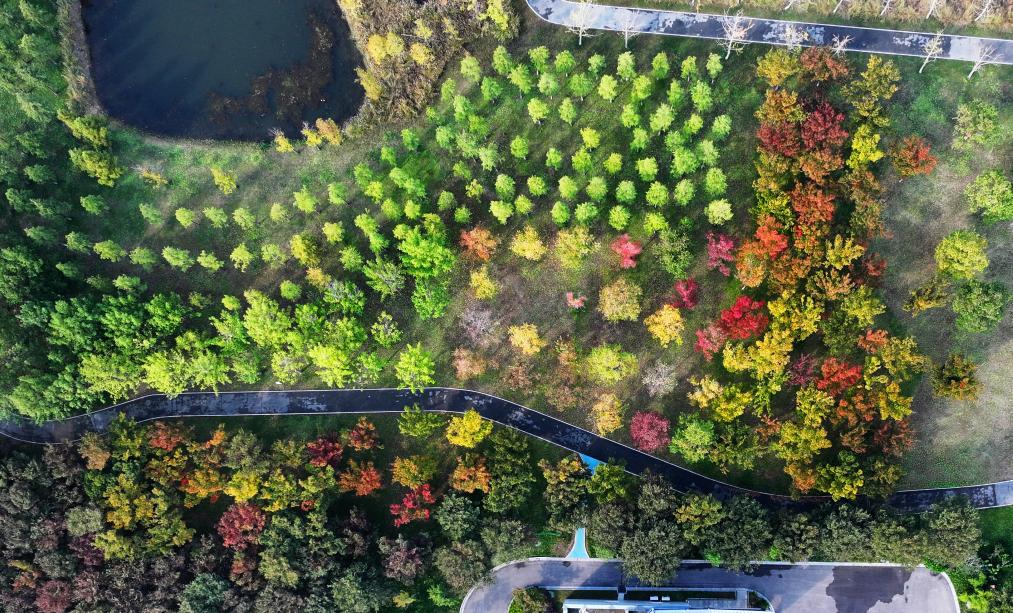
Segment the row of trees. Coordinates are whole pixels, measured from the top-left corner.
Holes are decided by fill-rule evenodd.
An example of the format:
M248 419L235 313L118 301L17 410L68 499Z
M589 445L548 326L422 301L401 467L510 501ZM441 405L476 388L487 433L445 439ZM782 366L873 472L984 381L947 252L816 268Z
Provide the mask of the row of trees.
M138 425L121 418L105 434L89 434L76 446L49 446L41 453L6 452L0 464L0 525L3 529L0 601L5 608L53 613L82 609L148 610L152 607L195 612L242 610L443 611L458 607L457 598L482 579L491 566L530 555L540 529L568 530L586 524L596 554L621 554L628 572L651 584L669 578L683 557L698 556L739 570L755 559L923 562L968 573L982 584L996 580L991 565L977 561L978 533L974 511L953 501L918 517L901 517L885 509L834 506L805 513L767 510L748 497L721 501L701 494L680 494L658 476L631 477L615 464L600 464L592 475L574 456L542 460L536 467L527 439L513 431L495 429L471 412L452 420L408 406L397 421L407 444L380 440L373 424L362 418L341 431L306 440L282 437L271 442L243 430L214 429L201 437L177 423ZM980 598L996 602L1005 597L997 589L981 589ZM381 465L390 444L409 451Z

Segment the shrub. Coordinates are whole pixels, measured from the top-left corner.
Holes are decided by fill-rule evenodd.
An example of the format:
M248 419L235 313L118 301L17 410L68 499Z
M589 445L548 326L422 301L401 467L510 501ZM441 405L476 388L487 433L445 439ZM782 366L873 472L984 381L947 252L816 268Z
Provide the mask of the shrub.
M950 355L944 363L936 369L932 381L932 389L936 396L952 398L960 400L972 400L976 397L979 390L979 382L976 376L977 366L971 359L963 355L954 353Z

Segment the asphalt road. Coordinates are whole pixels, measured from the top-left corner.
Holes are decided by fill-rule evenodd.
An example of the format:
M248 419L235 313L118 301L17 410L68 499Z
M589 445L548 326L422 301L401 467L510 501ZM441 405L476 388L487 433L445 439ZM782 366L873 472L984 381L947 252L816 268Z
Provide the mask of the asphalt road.
M590 35L595 30L654 34L720 40L726 40L725 23L729 18L723 15L642 8L622 7L565 0L525 0L534 13L547 22L574 29L586 29ZM740 25L747 30L741 38L742 42L781 45L787 45L789 40L798 37L799 46L829 46L846 39L845 51L924 57L926 44L938 36L934 33L757 18L740 17ZM986 51L990 52L993 64L1013 64L1013 40L959 35L938 34L940 52L937 58L974 62Z
M708 477L511 401L477 391L436 387L413 392L394 388L372 389L290 390L237 392L192 392L169 398L161 394L147 395L80 416L40 423L21 421L0 422L0 435L32 443L57 443L77 440L87 431L102 431L121 412L140 422L159 419L190 417L228 417L286 415L398 413L407 405L416 404L430 411L460 414L473 407L485 418L572 451L603 461L623 461L628 472L638 474L648 471L664 476L680 491L698 491L712 494L721 499L736 495L750 496L770 507L809 507L828 501L826 497L803 497L798 499L741 488ZM956 495L966 496L977 509L1013 505L1013 481L964 487L902 491L892 495L888 503L902 510L921 511L935 503Z
M668 586L688 588L748 588L766 597L777 613L960 613L951 583L946 576L933 574L924 567L909 569L893 565L810 564L798 565L763 563L750 573L739 573L712 567L706 562L687 562L682 565ZM625 580L628 587L637 585L636 581L624 579L619 560L570 560L554 558L535 558L510 563L494 569L490 582L473 589L462 602L461 613L507 613L513 588L533 585L567 589L615 588Z

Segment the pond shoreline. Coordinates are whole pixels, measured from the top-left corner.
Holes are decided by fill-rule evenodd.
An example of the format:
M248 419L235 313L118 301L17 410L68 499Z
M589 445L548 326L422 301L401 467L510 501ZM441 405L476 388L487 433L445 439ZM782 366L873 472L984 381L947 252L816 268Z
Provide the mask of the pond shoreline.
M261 144L269 142L275 129L297 137L302 126L317 119L333 119L343 127L358 123L365 106L365 97L355 77L354 68L363 65L363 53L338 2L305 3L306 13L292 12L280 26L272 22L273 4L260 5L253 15L217 40L209 40L198 30L187 37L208 44L165 46L180 28L179 21L143 2L106 6L106 12L88 16L89 4L79 0L61 0L61 28L65 55L68 65L68 98L75 113L105 115L113 125L129 131L154 144L220 143ZM325 50L329 61L320 62L320 49L299 50L306 40L293 29L302 18L311 31L323 22L333 43ZM232 100L240 112L224 113L225 121L216 121L213 100ZM228 12L208 7L214 18L204 20L204 30L213 29L219 20L231 24ZM151 50L146 49L133 67L131 47L154 37ZM263 103L253 110L243 103L258 96ZM131 27L141 23L155 32L135 32ZM251 55L249 63L228 64ZM248 37L243 25L255 27ZM268 82L271 92L258 91ZM122 14L123 22L116 22L115 14ZM312 82L302 83L309 74Z

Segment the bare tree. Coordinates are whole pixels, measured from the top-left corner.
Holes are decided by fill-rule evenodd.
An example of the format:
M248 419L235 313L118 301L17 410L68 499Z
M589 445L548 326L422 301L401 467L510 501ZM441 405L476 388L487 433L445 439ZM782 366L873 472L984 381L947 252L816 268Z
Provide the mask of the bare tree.
M784 12L793 8L797 5L804 5L808 3L808 0L788 0L782 9Z
M926 65L940 56L943 50L942 37L942 33L938 32L935 36L925 42L922 47L922 50L925 55L923 63L919 69L919 73L922 73Z
M626 10L624 13L621 29L624 36L624 48L628 48L628 43L630 39L642 33L636 29L638 12L634 10Z
M1003 57L999 54L997 54L993 46L985 46L979 48L978 56L975 60L972 68L967 77L968 80L978 71L983 67L987 65L995 64Z
M929 0L929 7L927 12L925 16L926 19L930 18L939 7L943 4L945 0Z
M834 14L836 14L841 7L841 6L847 2L849 2L852 0L838 0L832 12Z
M882 9L880 13L880 17L884 15L889 11L893 4L893 0L882 0Z
M568 28L572 32L578 35L578 46L582 44L583 38L593 36L591 24L594 5L588 0L583 0L577 4L577 8L572 11Z
M782 41L789 49L793 50L800 49L803 44L808 40L809 36L808 32L793 23L786 25L782 34Z
M746 25L746 21L739 13L734 16L724 16L722 20L722 25L725 41L722 45L726 51L725 59L729 58L731 53L741 51L746 45L746 37L753 24L751 21Z
M844 54L848 50L848 46L853 39L853 37L849 35L845 36L842 38L837 35L835 35L832 40L831 49L835 55L839 56Z
M988 16L992 11L994 7L995 1L993 0L982 0L979 12L974 21L980 21Z

